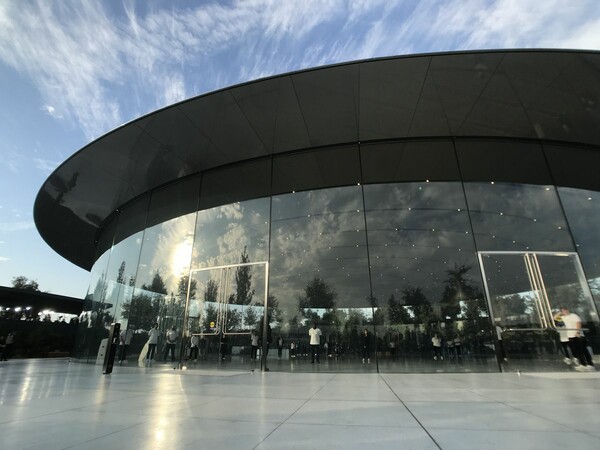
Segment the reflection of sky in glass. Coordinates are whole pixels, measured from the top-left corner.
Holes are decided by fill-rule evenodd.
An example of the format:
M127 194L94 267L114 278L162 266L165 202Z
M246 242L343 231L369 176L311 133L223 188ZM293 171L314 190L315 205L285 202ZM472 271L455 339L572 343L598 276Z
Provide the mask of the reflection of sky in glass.
M421 288L428 301L435 303L441 299L448 271L462 265L472 266L468 276L471 283L479 285L480 279L463 191L460 183L431 183L423 182L364 186L373 288L374 296L384 305L392 294L398 299L406 287Z
M362 209L362 194L360 186L347 187L288 194L273 197L270 279L270 292L277 297L281 307L288 310L292 316L298 311L298 301L308 283L316 277L325 281L337 294L336 307L355 307L369 305L368 299L370 292L364 221L364 213Z
M554 187L504 183L465 183L465 191L467 196L472 223L478 250L483 251L501 250L506 251L573 251L573 245L563 213Z
M558 190L574 241L587 277L598 305L600 304L600 192L560 187Z
M198 212L193 253L193 261L192 268L197 268L239 263L245 247L250 261L254 262L267 260L268 256L269 206L269 198L262 198L213 208Z
M145 230L136 285L141 288L142 284L150 285L154 274L158 271L164 282L168 293L177 293L179 280L189 273L189 267L195 218L196 214L192 213L167 221Z

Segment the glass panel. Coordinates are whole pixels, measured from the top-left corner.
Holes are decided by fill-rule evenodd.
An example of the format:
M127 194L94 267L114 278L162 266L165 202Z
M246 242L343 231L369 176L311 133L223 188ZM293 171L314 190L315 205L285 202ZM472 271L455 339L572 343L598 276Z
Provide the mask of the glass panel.
M133 331L127 332L128 324L128 309L132 298L143 237L143 230L129 237L113 247L107 272L107 282L106 291L105 310L104 314L110 313L111 321L120 322L120 329L124 332L123 337L129 334L126 346L124 340L121 344L115 360L115 365L118 360L120 364L125 363L129 363L127 359ZM106 338L108 335L109 327L106 328ZM108 320L108 314L105 319Z
M431 183L423 182L364 186L373 293L376 304L377 328L381 357L379 363L380 371L497 371L493 348L489 317L486 305L461 183Z
M106 321L104 317L104 298L106 293L107 283L107 267L110 255L110 251L105 251L95 263L91 271L90 284L83 305L82 312L80 316L77 335L77 341L74 350L74 357L80 359L85 362L94 362L96 358L99 345L102 339L108 336L106 329Z
M198 360L218 361L232 366L249 364L251 342L250 333L253 329L260 335L264 309L265 264L259 264L268 260L269 215L270 199L264 198L221 206L198 212L192 259L193 270L189 290L189 304L185 343L191 349L184 359L196 356L191 353L192 337L198 348ZM199 364L187 366L191 368L207 366ZM221 266L229 266L228 270Z
M486 183L464 183L473 230L478 251L573 251L573 243L554 187L518 184L488 182Z
M600 251L600 226L600 192L568 188L558 188L558 190L574 241L585 272L586 277L596 304L597 309L600 309ZM600 346L596 349L600 354Z
M313 353L319 370L348 371L375 371L376 340L374 336L372 302L371 304L362 192L360 186L347 187L273 196L271 252L269 275L269 304L274 306L271 315L273 319L273 339L282 338L282 359L268 362L271 370L313 370L316 366L311 363ZM309 333L314 321L321 332L318 344L312 348ZM369 333L366 338L359 337L366 327Z
M191 213L146 229L144 233L143 242L133 296L130 302L124 303L121 314L122 318L128 320L129 326L134 332L129 352L132 357L136 355L138 362L143 363L148 349L147 344L150 330L157 322L159 335L157 341L154 359L159 360L165 357L162 349L168 349L165 345L166 333L174 327L176 336L175 359L179 358L178 352L181 342L180 336L183 325L183 320L193 242L193 233L196 213Z
M578 315L587 334L598 335L598 317L576 253L524 253L492 252L480 254L482 266L484 270L489 301L496 327L498 355L506 370L569 370L575 356L580 356L571 341L569 332L574 330L566 327L562 314L564 308Z
M192 270L186 324L186 329L189 340L186 344L186 358L192 363L191 368L195 367L199 359L201 367L206 360L212 364L217 361L242 368L250 363L251 368L256 368L258 344L260 340L266 293L266 263L246 263L242 264L208 269ZM252 334L257 337L254 348Z
M539 302L539 292L531 285L531 275L528 270L528 265L523 254L482 254L482 263L485 270L486 280L490 296L489 301L494 316L495 324L504 329L534 329L542 330L548 324L543 321L542 315L544 312Z

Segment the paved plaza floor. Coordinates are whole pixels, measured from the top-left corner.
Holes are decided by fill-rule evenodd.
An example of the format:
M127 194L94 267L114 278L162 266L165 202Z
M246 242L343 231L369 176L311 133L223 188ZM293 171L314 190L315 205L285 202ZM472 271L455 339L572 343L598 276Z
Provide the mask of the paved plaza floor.
M331 449L335 448L420 449L600 449L600 373L555 373L359 374L216 371L175 371L163 365L149 368L117 367L112 375L102 375L100 367L61 360L13 360L0 364L0 449L124 448L265 449Z

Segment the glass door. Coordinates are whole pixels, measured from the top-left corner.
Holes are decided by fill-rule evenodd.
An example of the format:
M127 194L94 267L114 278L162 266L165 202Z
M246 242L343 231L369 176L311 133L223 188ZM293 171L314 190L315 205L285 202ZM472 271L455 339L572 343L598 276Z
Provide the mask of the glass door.
M189 369L195 368L238 367L245 370L261 365L256 358L251 358L253 335L261 336L262 325L267 297L268 262L253 262L197 269L191 269L188 285L185 319L185 337L182 343L182 365Z
M559 317L560 307L565 307L580 316L587 335L592 338L598 335L598 315L577 253L547 252L479 252L479 257L489 309L496 331L496 342L498 358L505 370L570 370L570 354L566 344L566 330Z

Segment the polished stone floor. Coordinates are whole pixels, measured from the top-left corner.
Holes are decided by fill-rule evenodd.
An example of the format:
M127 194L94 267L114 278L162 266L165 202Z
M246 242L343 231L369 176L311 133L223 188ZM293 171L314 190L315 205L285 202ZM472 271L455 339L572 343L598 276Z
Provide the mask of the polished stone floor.
M155 365L149 368L117 367L112 375L102 375L100 367L59 360L16 360L0 363L0 449L124 448L291 449L375 448L380 449L593 449L600 448L600 373L560 373L360 374L205 371L175 371L167 365Z

